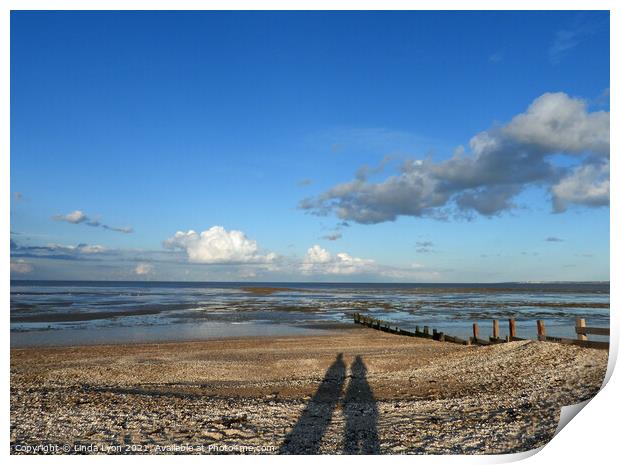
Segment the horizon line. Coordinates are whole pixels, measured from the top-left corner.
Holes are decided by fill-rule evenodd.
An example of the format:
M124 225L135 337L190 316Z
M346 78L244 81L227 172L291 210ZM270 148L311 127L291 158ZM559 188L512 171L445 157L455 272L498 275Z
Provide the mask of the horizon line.
M64 279L15 279L11 278L9 282L81 282L114 283L124 282L133 283L186 283L221 284L235 284L239 283L256 284L410 284L414 285L469 284L564 284L610 284L610 280L557 280L543 281L539 280L527 281L499 281L479 282L471 281L439 282L395 282L377 281L373 282L365 281L203 281L191 280L187 281L173 280L86 280Z

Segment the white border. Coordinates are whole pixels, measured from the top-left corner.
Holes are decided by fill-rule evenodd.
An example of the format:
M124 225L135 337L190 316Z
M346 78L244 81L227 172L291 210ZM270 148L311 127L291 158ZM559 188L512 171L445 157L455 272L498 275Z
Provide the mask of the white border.
M405 10L409 9L426 10L611 10L611 82L617 82L617 46L620 42L616 2L609 0L575 1L529 0L496 2L488 0L459 1L455 0L438 0L426 3L397 0L372 1L368 0L321 0L288 2L280 1L233 0L226 2L183 0L107 0L78 1L74 0L8 0L3 2L0 23L0 100L2 107L0 114L0 184L2 188L0 195L0 218L4 219L0 234L0 243L5 244L0 250L2 280L0 286L2 297L2 315L5 338L2 376L5 419L2 426L6 455L9 450L8 439L10 434L9 407L9 354L10 326L9 322L10 280L9 263L10 183L9 146L10 96L9 72L10 62L10 10L197 10L207 9L220 10L268 9L305 10L335 9L340 10ZM606 463L618 449L615 431L616 418L619 413L620 382L617 375L612 377L602 391L541 451L529 459L529 463L572 462ZM107 463L116 460L130 460L134 463L148 463L173 460L186 460L194 463L236 461L267 463L287 461L292 458L268 456L264 457L214 456L154 457L132 456L128 457L95 457L91 459ZM611 309L613 314L618 296L615 286L620 258L615 238L618 234L618 202L613 180L619 178L617 163L611 162L611 207L610 211L611 245ZM509 456L381 456L382 461L440 463L495 463L519 460L533 454L526 453ZM618 352L617 334L620 330L617 317L611 314L612 342L607 380L611 376ZM378 460L372 457L359 458L324 456L318 457L294 457L295 462L309 463L315 460L338 462L353 460L357 463ZM9 456L12 462L48 460L54 462L83 459L76 457L27 457ZM615 135L620 132L612 111L611 120L611 152L615 154ZM617 108L616 92L611 92L612 108Z

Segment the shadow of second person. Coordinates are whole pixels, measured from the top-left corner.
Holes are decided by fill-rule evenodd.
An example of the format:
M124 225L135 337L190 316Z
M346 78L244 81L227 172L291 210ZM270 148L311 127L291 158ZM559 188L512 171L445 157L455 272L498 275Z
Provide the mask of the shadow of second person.
M367 379L367 369L361 357L357 356L351 367L351 378L344 399L343 413L345 417L344 454L376 454L380 453L379 435L377 430L378 412L376 400Z
M335 409L342 392L345 376L346 366L343 360L343 354L339 352L336 359L328 369L319 387L308 403L294 427L287 435L280 449L280 454L318 454L320 449L321 441L331 421Z

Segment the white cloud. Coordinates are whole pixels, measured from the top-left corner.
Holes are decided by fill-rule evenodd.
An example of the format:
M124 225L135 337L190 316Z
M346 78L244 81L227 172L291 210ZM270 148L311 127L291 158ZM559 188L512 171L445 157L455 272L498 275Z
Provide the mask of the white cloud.
M551 189L553 197L553 207L555 212L564 212L569 204L588 206L599 206L608 205L610 192L610 169L609 160L606 160L602 163L595 163L579 166L572 171L569 175L562 179L555 185Z
M47 248L51 251L73 252L85 254L96 254L105 252L106 250L105 246L97 245L79 244L74 246L72 245L48 244Z
M515 207L514 198L528 186L546 186L553 197L554 211L563 211L569 203L593 206L607 205L609 201L609 111L588 112L584 101L570 97L563 93L546 93L533 101L525 112L514 117L508 124L478 133L469 141L469 154L459 147L449 159L435 163L431 158L406 160L398 173L378 182L371 182L363 176L357 176L354 180L336 185L319 196L302 200L299 207L319 216L334 214L343 220L349 220L364 224L371 224L395 220L400 216L445 218L451 213L458 215L476 213L491 217ZM572 172L553 163L553 156L561 153L573 156L579 165Z
M164 241L164 248L186 251L189 262L211 264L237 264L260 263L269 263L275 260L277 256L273 253L260 254L257 242L247 238L243 232L234 230L227 231L221 226L214 226L200 233L190 230L186 232L179 231L172 237Z
M106 250L104 246L98 245L91 245L81 244L77 246L79 251L82 253L89 254L95 254L104 252Z
M72 212L65 215L56 215L52 218L58 221L65 221L74 224L78 224L88 220L88 216L80 210L76 210Z
M605 111L588 112L586 101L569 97L566 93L558 93L546 93L535 100L528 108L526 112L515 117L508 125L503 128L503 132L513 140L523 144L535 146L547 152L559 152L567 154L595 153L601 155L608 155L609 151L610 129L610 113Z
M313 264L322 263L326 263L332 260L331 254L329 252L318 245L315 245L308 249L306 256L306 262Z
M32 272L34 268L31 264L20 259L21 260L11 261L10 264L10 271L13 273L22 274L26 274Z
M118 232L127 233L132 233L134 229L130 226L118 227L111 226L103 223L97 219L93 219L80 210L76 210L72 212L64 215L55 215L51 218L57 221L64 221L73 224L79 224L83 223L89 226L94 227L100 227L104 229Z
M134 271L136 275L147 275L151 273L154 269L154 267L150 264L144 263L140 263L136 266Z
M375 260L367 259L357 258L343 252L333 255L329 252L318 245L315 245L309 248L302 264L301 269L304 274L327 274L346 275L363 273L373 271L375 267Z
M15 257L34 258L44 258L74 260L101 260L98 258L91 258L92 255L104 255L109 256L109 250L103 246L94 244L92 245L81 243L77 245L67 245L51 243L44 245L24 245L17 242L11 238L10 244L11 252L11 256Z

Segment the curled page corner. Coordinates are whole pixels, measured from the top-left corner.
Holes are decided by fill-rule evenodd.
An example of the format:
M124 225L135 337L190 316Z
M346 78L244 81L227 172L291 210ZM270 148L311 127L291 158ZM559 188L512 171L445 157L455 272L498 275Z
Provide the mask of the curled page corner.
M510 463L524 460L530 457L535 455L543 449L545 445L539 447L522 452L508 454L495 456L499 459L493 463Z
M584 407L590 402L591 398L587 400L576 404L561 407L560 416L558 425L554 434L554 438Z

